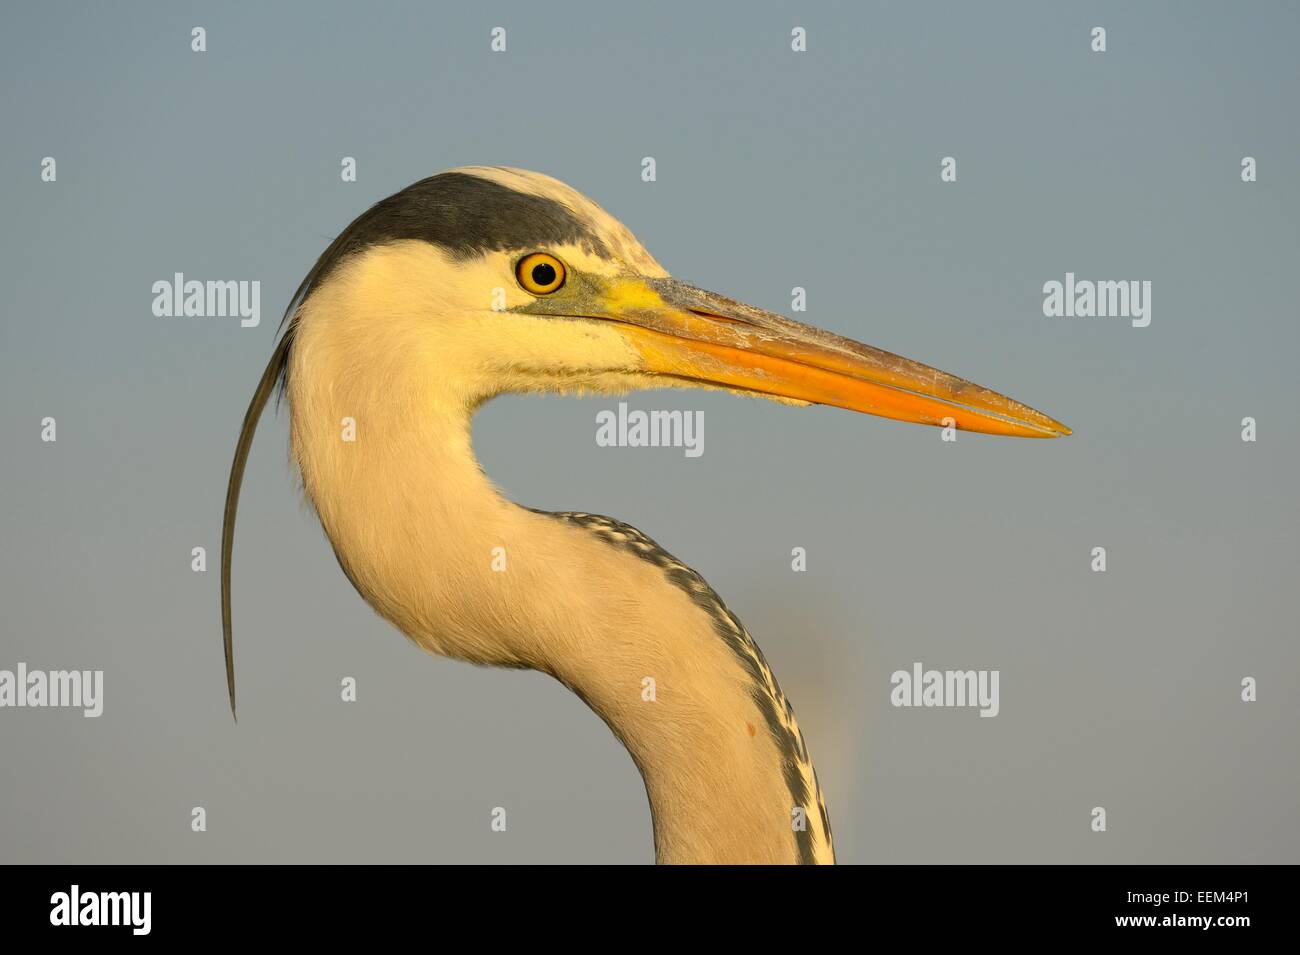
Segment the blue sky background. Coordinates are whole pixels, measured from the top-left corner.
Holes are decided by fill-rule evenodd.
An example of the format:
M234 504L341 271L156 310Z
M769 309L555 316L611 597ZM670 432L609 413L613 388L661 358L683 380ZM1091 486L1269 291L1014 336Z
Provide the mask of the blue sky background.
M354 594L293 484L284 415L264 419L245 482L234 569L241 723L226 711L218 598L221 506L237 429L290 294L328 241L369 204L437 170L468 163L517 165L560 176L617 215L677 277L786 313L793 285L808 289L807 320L1002 390L1073 426L1068 441L1022 442L968 435L946 445L935 431L845 413L679 391L634 396L634 407L703 410L706 453L595 446L597 399L501 398L478 415L475 444L486 470L521 504L610 514L638 526L702 573L750 628L793 702L819 770L842 862L1296 862L1300 647L1295 628L1297 427L1297 9L1289 4L847 4L694 4L8 4L0 36L0 337L0 667L103 668L106 713L0 709L0 858L14 862L358 861L651 861L646 795L629 757L575 697L540 674L483 670L419 654ZM1001 714L891 708L888 675L919 660L931 667L1000 669ZM178 271L195 278L261 280L263 323L153 317L151 284ZM1065 276L1152 281L1152 324L1044 318L1041 285ZM358 703L338 702L341 677L358 679ZM1242 676L1259 679L1259 702L1239 701ZM507 27L508 53L489 52L489 30ZM808 548L808 573L789 571L791 547ZM1107 807L1109 832L1090 832L1091 807ZM957 158L958 182L939 182L939 159ZM1092 547L1108 548L1108 573L1089 571ZM207 808L208 832L190 832L190 807ZM789 51L792 26L808 29L808 52ZM1108 29L1108 52L1090 52L1090 28ZM491 833L488 813L509 809L509 832ZM358 182L340 181L341 157L358 158ZM208 547L208 573L189 570L195 545ZM42 417L58 419L58 442L40 442ZM1240 182L1245 155L1257 157L1259 182ZM57 158L58 182L39 180L43 156ZM1239 440L1246 415L1259 419L1259 441ZM207 28L207 53L189 50L194 25ZM639 178L645 155L657 158L658 182Z

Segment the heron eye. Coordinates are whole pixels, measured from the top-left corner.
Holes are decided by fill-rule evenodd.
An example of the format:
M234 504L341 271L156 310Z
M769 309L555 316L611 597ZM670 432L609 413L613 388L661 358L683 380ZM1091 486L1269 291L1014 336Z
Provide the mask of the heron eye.
M517 266L517 278L521 286L527 291L536 295L542 295L554 292L563 285L566 274L565 266L555 257L546 253L532 253L520 260Z

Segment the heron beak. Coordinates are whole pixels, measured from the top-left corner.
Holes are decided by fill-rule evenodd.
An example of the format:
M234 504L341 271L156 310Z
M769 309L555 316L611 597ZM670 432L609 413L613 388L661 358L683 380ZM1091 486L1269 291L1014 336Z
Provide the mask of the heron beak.
M601 317L618 322L643 359L646 372L765 396L838 407L903 421L1007 436L1049 438L1072 434L1070 429L1052 418L1010 398L931 367L671 279L629 277L612 280L600 291Z

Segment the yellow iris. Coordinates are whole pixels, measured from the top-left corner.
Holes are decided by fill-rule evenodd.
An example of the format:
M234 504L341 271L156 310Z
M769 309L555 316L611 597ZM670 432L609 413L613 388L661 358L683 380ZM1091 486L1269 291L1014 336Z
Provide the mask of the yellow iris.
M566 269L562 262L550 254L538 252L527 255L517 264L517 278L521 286L527 291L536 295L550 294L560 288L565 281Z

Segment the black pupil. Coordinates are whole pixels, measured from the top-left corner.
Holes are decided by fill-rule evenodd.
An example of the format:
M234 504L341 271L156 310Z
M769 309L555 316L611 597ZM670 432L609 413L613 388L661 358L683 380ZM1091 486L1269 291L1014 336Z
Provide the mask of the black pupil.
M540 286L548 286L554 282L556 278L556 273L555 268L551 265L546 263L542 263L534 266L531 273L533 281Z

